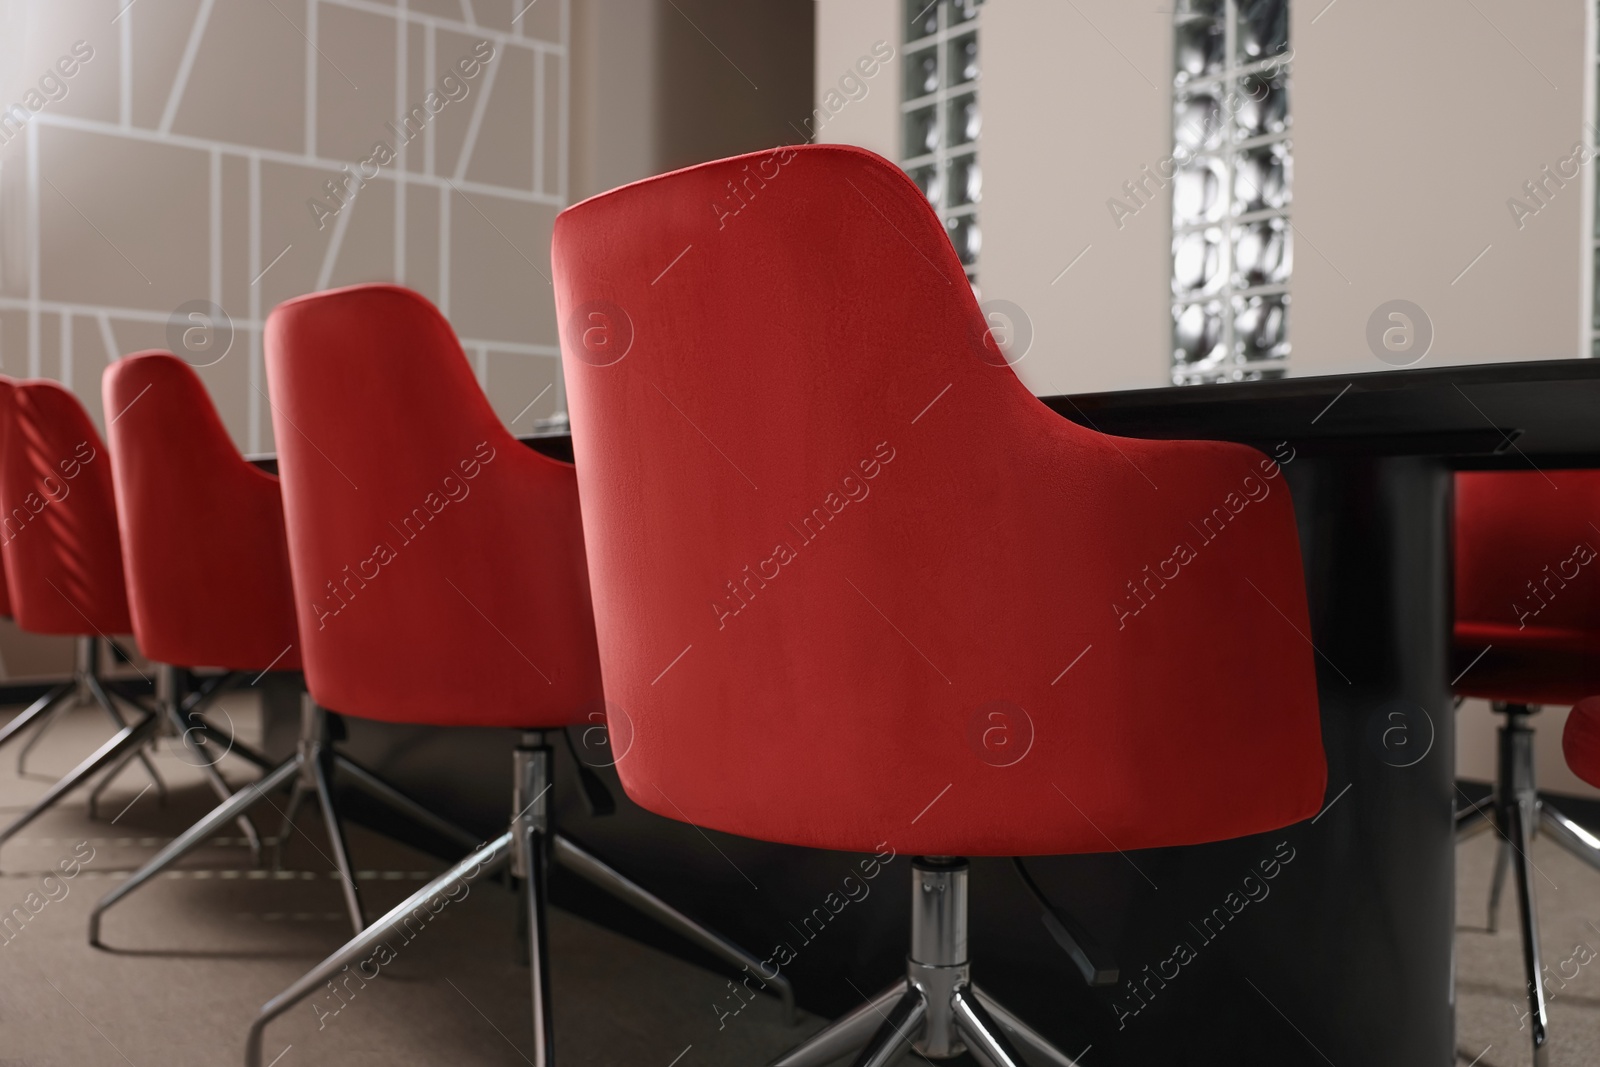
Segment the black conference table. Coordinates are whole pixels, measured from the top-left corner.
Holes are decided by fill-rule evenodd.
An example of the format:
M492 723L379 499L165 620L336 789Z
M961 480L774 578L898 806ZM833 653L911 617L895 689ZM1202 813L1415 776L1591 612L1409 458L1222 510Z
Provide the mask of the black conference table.
M1466 468L1551 469L1600 466L1600 360L1555 360L1423 369L1048 398L1044 402L1067 418L1112 434L1135 437L1225 439L1293 453L1283 467L1293 495L1304 557L1329 774L1328 809L1292 836L1302 868L1277 881L1277 913L1257 915L1234 948L1237 978L1263 975L1219 994L1251 1009L1232 1018L1259 1032L1261 1015L1300 1031L1301 1049L1289 1062L1444 1066L1454 1061L1454 871L1455 751L1451 645L1451 472Z
M1112 950L1125 981L1114 988L1089 990L1040 925L1039 912L1002 859L974 862L973 970L993 993L1075 1056L1090 1048L1084 1067L1144 1064L1331 1064L1337 1067L1446 1067L1454 1061L1455 733L1451 688L1451 472L1462 468L1600 467L1600 360L1558 360L1380 372L1043 398L1054 411L1103 432L1130 437L1224 439L1251 444L1279 457L1294 498L1309 596L1330 787L1320 816L1282 831L1204 846L1029 861L1037 882ZM569 771L559 771L555 815L564 828L672 902L756 950L783 940L850 869L851 858L699 832L620 803L616 815L593 816ZM908 908L903 884L889 878L806 941L787 970L805 1007L824 1015L840 1014L901 973ZM497 775L484 775L511 742L350 721L350 745L443 810L492 831L506 810ZM581 888L555 883L556 903L716 969L721 965ZM738 1023L730 1001L706 1006L705 1062L716 1062L717 1032ZM1243 882L1263 860L1291 856L1260 899ZM524 437L529 447L570 459L570 437ZM292 708L284 707L278 737L292 743Z

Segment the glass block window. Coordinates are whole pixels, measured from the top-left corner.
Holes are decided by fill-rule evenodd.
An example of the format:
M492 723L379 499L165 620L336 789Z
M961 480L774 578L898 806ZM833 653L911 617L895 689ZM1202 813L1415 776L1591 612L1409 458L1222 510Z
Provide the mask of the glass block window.
M983 0L904 0L905 32L902 97L902 166L920 187L946 227L955 248L974 286L982 242L977 213L982 194L982 176L977 151L982 126L977 90L980 76L978 18Z
M1288 0L1178 0L1175 10L1174 149L1171 168L1173 379L1175 384L1262 379L1285 375L1290 351L1289 322L1293 235L1290 223L1292 163L1289 106Z

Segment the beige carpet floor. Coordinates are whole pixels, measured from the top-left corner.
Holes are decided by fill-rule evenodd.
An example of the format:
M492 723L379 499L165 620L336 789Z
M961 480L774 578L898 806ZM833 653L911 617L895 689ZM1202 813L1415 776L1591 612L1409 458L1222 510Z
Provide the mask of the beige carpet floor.
M1515 887L1508 882L1501 904L1498 933L1487 931L1487 902L1498 838L1482 833L1459 848L1457 891L1457 1063L1477 1063L1477 1067L1525 1067L1532 1064L1531 1043L1523 1016L1527 1009ZM1600 1064L1600 874L1550 840L1537 837L1530 852L1539 912L1541 950L1548 977L1552 1067L1593 1067Z
M314 809L304 809L282 874L252 868L242 836L221 837L182 860L181 869L150 883L106 914L106 951L88 947L85 922L92 903L214 803L196 771L175 748L165 746L155 759L172 793L163 806L141 770L133 766L107 791L98 820L89 820L82 792L61 804L0 849L0 1067L209 1067L242 1063L244 1034L258 1007L345 940L348 929ZM514 899L502 886L482 883L402 947L377 981L347 983L344 1001L329 995L297 1007L266 1031L265 1061L274 1065L518 1065L530 1062L528 972L514 962ZM550 916L557 1055L564 1067L747 1065L764 1063L821 1023L809 1017L796 1029L783 1025L776 1003L762 997L720 1025L713 1004L726 1004L727 980L556 909ZM1514 894L1506 894L1499 933L1488 934L1484 917L1495 841L1482 835L1460 849L1457 906L1458 1064L1503 1067L1530 1065ZM1562 1067L1600 1065L1600 875L1542 838L1534 846L1545 958L1552 974L1553 1064ZM0 752L0 820L9 820L111 731L103 717L87 710L72 713L36 748L26 778L15 773L16 744ZM424 883L442 864L394 841L352 825L349 842L369 914L379 914ZM255 740L256 716L247 703L230 706L241 740ZM277 832L279 814L263 804L258 824L267 836ZM254 777L231 760L223 762L236 782Z
M193 768L170 747L155 760L173 795L162 807L142 770L132 767L107 791L98 822L88 820L83 793L69 798L0 849L0 1067L212 1067L242 1063L245 1033L258 1008L344 941L350 932L314 808L304 808L281 875L253 869L242 836L225 837L186 856L179 872L151 882L105 914L106 952L87 945L86 919L93 902L215 803ZM514 963L515 898L500 884L479 883L410 942L394 941L397 956L374 982L348 981L343 1002L331 994L293 1009L265 1033L265 1062L277 1065L525 1065L530 1058L528 971ZM549 918L558 1063L576 1066L762 1064L821 1023L810 1017L797 1029L783 1024L776 1002L761 997L720 1027L713 1005L726 1003L727 980L555 909ZM112 730L103 715L80 711L69 715L34 751L26 779L16 776L16 744L0 752L0 819L9 820ZM349 844L368 914L382 914L442 868L437 860L352 825ZM276 833L280 816L263 803L262 834ZM255 775L230 759L222 765L237 783ZM253 715L239 709L240 739L250 740Z

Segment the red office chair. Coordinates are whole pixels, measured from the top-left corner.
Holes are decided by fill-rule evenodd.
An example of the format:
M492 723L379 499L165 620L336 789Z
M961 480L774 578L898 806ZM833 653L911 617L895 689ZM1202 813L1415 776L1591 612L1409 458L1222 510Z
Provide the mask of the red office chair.
M1600 697L1587 697L1572 708L1563 731L1563 752L1569 767L1581 780L1600 789ZM1600 856L1600 840L1585 832L1596 850L1594 855Z
M759 961L618 874L549 825L550 737L598 705L601 689L573 467L524 447L502 425L483 394L447 321L423 297L394 285L366 285L294 299L276 308L267 324L265 348L306 677L316 702L344 713L383 721L517 729L512 827L416 893L262 1008L249 1033L248 1063L260 1067L262 1028L345 967L366 957L425 904L502 866L509 858L527 893L536 1064L549 1064L553 1052L544 918L546 854L738 967L759 967ZM780 978L767 984L792 1005L788 983Z
M16 382L10 376L0 375L0 447L4 447L8 438L7 427L10 421L13 401L13 393ZM8 587L4 578L4 566L0 563L0 614L8 618L13 616ZM10 535L10 527L0 526L0 539L8 539ZM0 486L3 486L3 478L0 478Z
M1458 841L1495 828L1501 835L1489 900L1489 929L1494 932L1507 870L1515 865L1535 1063L1543 1064L1547 1056L1547 1016L1528 846L1540 830L1590 864L1600 869L1600 844L1594 835L1538 797L1531 718L1542 704L1574 704L1600 689L1600 527L1600 470L1535 471L1459 472L1455 479L1455 689L1459 697L1484 697L1505 718L1499 732L1496 784L1490 797L1457 810ZM1575 708L1566 735L1582 738L1584 716Z
M986 1063L1018 1064L1013 1039L1059 1064L1069 1060L968 981L965 856L1092 852L1198 843L1277 828L1317 812L1326 786L1305 594L1290 496L1275 463L1238 444L1111 439L1056 416L1025 389L989 331L943 228L917 187L897 167L862 149L816 145L738 157L635 183L563 211L554 228L556 290L605 690L634 723L634 745L617 766L629 796L656 813L752 838L835 850L916 852L907 977L778 1062L819 1065L866 1045L858 1063L885 1064L909 1046L938 1059L969 1047Z
M209 772L223 802L97 903L90 919L90 943L99 946L102 912L236 819L242 821L248 837L256 837L244 812L291 777L294 787L278 837L278 858L302 798L315 794L330 832L354 932L361 933L365 921L344 848L343 831L328 782L334 768L382 802L470 849L478 839L435 815L372 772L331 747L324 715L307 701L298 751L276 768L197 715L231 683L274 670L299 671L301 658L278 478L247 462L234 446L199 377L183 360L164 352L146 352L113 363L102 378L105 407L112 416L112 464L134 632L147 655L167 665L226 667L226 677L184 698L175 666L163 668L163 715L150 723L171 723ZM211 765L217 760L198 744L202 737L220 752L234 751L267 771L261 780L233 795Z
M61 706L61 699L69 690L69 686L65 684L48 692L0 731L0 745L30 723L38 720L39 715ZM8 376L0 375L0 423L9 423L12 407L12 394L16 381ZM0 614L8 618L13 616L8 588L4 579L4 567L0 564ZM4 425L0 425L0 448L4 445L8 434ZM9 538L11 528L0 526L0 540ZM45 728L42 723L38 733L42 733ZM19 765L19 775L24 770Z
M276 479L244 462L234 448L197 375L181 360L165 352L144 352L113 363L102 376L103 409L111 414L108 429L125 579L134 634L145 656L160 664L156 687L161 714L148 724L181 739L221 801L233 794L215 764L230 753L268 769L265 759L204 719L204 711L245 672L299 669ZM246 815L237 820L254 854L259 854L259 835ZM202 681L180 667L225 667L225 673ZM129 892L137 883L123 882L116 894ZM98 909L90 920L97 935Z
M79 640L73 677L47 694L0 730L1 745L34 722L89 700L99 705L118 728L115 735L52 787L33 806L0 831L1 845L68 793L102 770L109 770L101 789L132 759L140 760L164 797L165 788L144 751L153 740L145 722L128 723L99 674L101 643L112 645L111 635L128 633L130 624L123 580L110 469L103 443L78 399L57 383L42 380L11 382L0 393L8 413L0 419L0 512L0 548L12 612L20 629L32 633L75 636Z
M17 765L18 775L25 774L27 756L59 717L92 697L80 679L82 666L97 667L96 650L91 639L80 638L76 659L77 667L72 678L48 691L0 730L0 745L17 736L30 725L37 723L38 728L19 751ZM16 380L0 374L0 419L9 424ZM0 541L11 540L32 515L28 512L14 516L8 512L0 529ZM8 588L0 566L0 615L13 616ZM0 442L8 436L5 426L0 426Z

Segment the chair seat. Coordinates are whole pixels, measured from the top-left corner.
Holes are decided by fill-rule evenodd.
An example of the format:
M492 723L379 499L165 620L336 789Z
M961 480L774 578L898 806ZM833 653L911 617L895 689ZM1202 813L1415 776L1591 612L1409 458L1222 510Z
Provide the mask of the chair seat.
M1563 751L1569 767L1580 778L1592 786L1600 787L1600 696L1592 696L1577 702L1569 715L1563 736Z
M1548 627L1519 629L1515 626L1462 622L1455 625L1451 677L1458 679L1452 688L1460 696L1529 704L1571 705L1600 690L1600 638L1592 631Z
M1525 703L1570 705L1600 691L1600 581L1594 573L1596 523L1600 523L1600 472L1590 470L1464 471L1455 477L1454 665L1449 676L1458 695Z
M1455 640L1458 648L1472 648L1474 656L1490 645L1497 649L1507 649L1525 653L1566 653L1588 655L1600 655L1600 632L1572 627L1530 627L1522 628L1512 625L1462 621L1455 626Z

